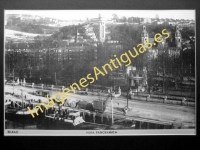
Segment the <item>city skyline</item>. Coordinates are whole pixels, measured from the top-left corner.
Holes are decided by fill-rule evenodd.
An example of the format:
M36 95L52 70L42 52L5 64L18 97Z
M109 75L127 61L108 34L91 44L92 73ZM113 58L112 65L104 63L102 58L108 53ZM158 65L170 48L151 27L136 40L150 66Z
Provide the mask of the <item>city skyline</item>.
M21 14L34 15L52 18L63 20L84 20L93 18L97 18L99 15L99 14L106 19L111 19L113 14L115 14L120 18L124 16L127 17L131 17L150 18L155 18L156 15L158 15L160 19L161 18L165 19L166 18L179 19L183 19L187 20L187 19L191 20L195 20L195 10L9 10L5 10L5 14ZM66 13L70 13L70 15L66 15Z

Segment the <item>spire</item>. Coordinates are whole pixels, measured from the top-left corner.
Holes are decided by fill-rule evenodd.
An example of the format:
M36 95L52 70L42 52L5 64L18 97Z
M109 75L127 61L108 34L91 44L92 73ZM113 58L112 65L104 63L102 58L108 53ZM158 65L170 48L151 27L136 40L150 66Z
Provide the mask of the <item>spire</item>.
M180 30L178 26L176 26L175 37L176 42L175 40L176 46L177 48L181 48L182 38Z

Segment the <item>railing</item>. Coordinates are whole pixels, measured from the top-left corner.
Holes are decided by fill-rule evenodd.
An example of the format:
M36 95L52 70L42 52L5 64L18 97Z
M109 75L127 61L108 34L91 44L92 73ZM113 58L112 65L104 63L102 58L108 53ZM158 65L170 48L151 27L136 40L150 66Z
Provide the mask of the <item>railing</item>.
M175 104L190 106L195 106L195 99L186 97L175 96L159 95L144 93L139 92L137 93L132 94L134 95L129 95L130 98L134 100L141 100L145 101L158 102L162 103ZM125 97L125 94L124 95Z

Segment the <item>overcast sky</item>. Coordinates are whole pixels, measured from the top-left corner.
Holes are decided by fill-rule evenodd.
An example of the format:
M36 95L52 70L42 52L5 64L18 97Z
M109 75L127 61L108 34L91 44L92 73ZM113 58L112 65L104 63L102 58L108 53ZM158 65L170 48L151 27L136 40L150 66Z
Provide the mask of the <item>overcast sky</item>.
M28 14L42 16L59 19L66 20L84 20L87 18L96 18L101 14L104 18L108 19L112 17L112 14L117 14L119 18L120 17L124 16L127 17L140 17L147 18L145 17L154 18L157 13L159 16L159 18L164 18L183 19L191 19L195 20L195 10L5 10L5 14Z

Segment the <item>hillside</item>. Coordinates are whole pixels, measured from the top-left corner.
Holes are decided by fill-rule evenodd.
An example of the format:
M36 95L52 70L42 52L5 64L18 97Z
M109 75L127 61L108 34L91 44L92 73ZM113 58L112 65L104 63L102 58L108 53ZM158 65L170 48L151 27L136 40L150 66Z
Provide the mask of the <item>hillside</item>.
M55 23L50 20L50 19L39 17L32 16L20 15L14 15L8 14L4 17L6 18L5 23L5 29L13 30L18 31L30 33L39 34L52 34L56 31L58 31L59 27L60 26L56 26ZM54 23L54 26L53 24Z

